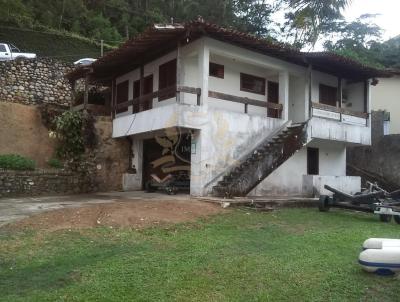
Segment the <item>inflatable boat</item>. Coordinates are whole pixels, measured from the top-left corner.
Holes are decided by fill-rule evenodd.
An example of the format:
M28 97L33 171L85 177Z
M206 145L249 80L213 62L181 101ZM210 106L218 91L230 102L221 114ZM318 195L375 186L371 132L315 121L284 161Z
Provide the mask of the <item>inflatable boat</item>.
M375 273L381 275L391 275L400 272L400 240L396 239L376 238L370 238L364 242L363 247L364 250L360 253L359 258L359 263L365 271Z
M380 249L388 247L399 247L400 249L400 239L379 238L378 238L372 238L365 240L363 244L363 249Z

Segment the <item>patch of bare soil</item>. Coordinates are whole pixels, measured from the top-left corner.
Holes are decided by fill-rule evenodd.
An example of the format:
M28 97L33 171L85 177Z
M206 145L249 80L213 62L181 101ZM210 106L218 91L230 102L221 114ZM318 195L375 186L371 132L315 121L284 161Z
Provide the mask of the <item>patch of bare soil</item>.
M62 209L41 213L6 226L12 229L30 229L52 231L66 229L78 229L91 228L99 226L136 228L137 229L164 224L193 221L198 218L216 214L226 211L218 205L199 201L183 200L178 200L174 201L168 200L150 200L136 201L129 200L114 203L90 205L78 208L72 208Z

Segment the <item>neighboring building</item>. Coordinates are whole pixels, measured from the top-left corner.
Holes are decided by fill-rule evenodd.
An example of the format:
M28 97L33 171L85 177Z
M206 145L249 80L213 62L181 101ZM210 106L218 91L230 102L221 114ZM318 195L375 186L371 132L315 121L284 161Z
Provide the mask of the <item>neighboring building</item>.
M376 111L380 110L388 112L386 115L385 128L385 134L400 134L400 70L396 71L392 71L392 77L379 78L379 84L372 87L371 92L371 110Z
M195 21L184 24L156 25L98 60L89 67L79 68L67 75L71 81L84 77L92 83L100 83L112 87L113 121L113 138L128 137L132 142L132 174L125 177L126 186L131 189L143 189L153 173L162 179L169 174L187 175L190 180L190 194L200 196L209 195L306 195L319 194L326 183L350 193L360 190L360 177L346 176L346 146L371 144L370 103L370 80L381 75L378 71L331 53L304 53L245 34L201 21Z

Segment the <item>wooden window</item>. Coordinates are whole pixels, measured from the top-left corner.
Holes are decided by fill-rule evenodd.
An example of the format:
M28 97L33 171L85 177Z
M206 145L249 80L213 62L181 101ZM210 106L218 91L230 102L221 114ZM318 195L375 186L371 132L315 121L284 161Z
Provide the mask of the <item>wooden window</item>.
M176 94L176 88L171 91L163 92L162 90L166 88L174 87L176 86L177 60L175 59L159 66L159 101L160 101L174 97Z
M279 83L275 82L268 81L267 92L267 99L269 103L279 104ZM279 110L273 109L268 108L267 112L267 116L270 117L275 118L279 118Z
M317 148L309 148L311 147L307 148L307 174L310 175L318 175L319 173L319 149Z
M141 99L139 104L139 100L133 103L133 113L136 113L141 111L148 110L152 108L152 97L145 99ZM153 75L150 75L144 78L143 96L149 94L153 92ZM140 97L140 80L136 80L133 84L133 98L134 100Z
M116 104L120 104L128 101L129 93L129 82L128 80L117 84L116 89ZM128 105L127 107L118 109L115 111L118 113L124 112L128 110Z
M215 77L224 79L224 65L222 65L210 62L209 65L209 75Z
M240 76L240 90L243 91L254 93L258 94L265 95L265 79L263 78L241 73Z
M320 84L319 87L319 101L320 103L336 107L337 99L338 99L337 94L337 88L335 87L330 86L322 84Z

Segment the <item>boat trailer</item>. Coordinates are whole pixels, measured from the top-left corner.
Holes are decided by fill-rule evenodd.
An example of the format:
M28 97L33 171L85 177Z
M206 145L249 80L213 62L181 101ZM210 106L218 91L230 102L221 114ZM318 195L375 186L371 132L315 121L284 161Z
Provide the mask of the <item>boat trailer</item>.
M375 183L368 182L369 188L363 192L359 192L353 195L343 192L327 185L323 187L334 194L331 196L325 195L321 195L319 199L319 211L324 212L329 211L330 208L339 208L378 214L381 221L384 222L390 222L393 216L396 223L400 225L400 189L393 192L388 192L381 188Z

